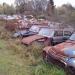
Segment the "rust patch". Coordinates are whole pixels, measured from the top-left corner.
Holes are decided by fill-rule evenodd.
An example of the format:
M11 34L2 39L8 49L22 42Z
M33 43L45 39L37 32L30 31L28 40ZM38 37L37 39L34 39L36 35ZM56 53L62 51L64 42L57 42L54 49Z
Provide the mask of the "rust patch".
M22 43L25 44L29 45L30 44L34 41L44 38L44 36L36 35L32 35L34 36L30 36L22 39Z
M75 41L71 41L69 40L65 42L57 45L55 46L48 46L43 49L43 51L44 51L48 54L54 57L55 59L62 60L67 57L68 57L68 56L64 54L65 48L74 47L75 49Z

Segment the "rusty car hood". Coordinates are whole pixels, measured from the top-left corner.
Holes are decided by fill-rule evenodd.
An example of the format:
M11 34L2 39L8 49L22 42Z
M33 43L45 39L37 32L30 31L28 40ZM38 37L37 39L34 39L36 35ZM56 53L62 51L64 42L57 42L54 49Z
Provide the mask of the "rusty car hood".
M44 48L43 51L44 51L48 54L52 56L54 58L60 60L65 60L65 58L72 57L74 57L75 59L75 41L66 41L66 42L59 44L55 46L49 46Z
M65 48L74 47L75 47L75 41L71 41L69 40L67 41L62 43L55 46L49 46L44 48L43 50L47 52L47 53L51 51L52 49L55 53L56 52L60 54L64 54L63 55L65 54L63 53L65 49Z
M71 41L69 40L67 41L62 43L55 46L54 47L54 48L59 50L62 49L70 47L75 45L75 41Z
M32 35L34 36L30 36L22 39L22 43L25 44L29 45L30 44L34 41L44 38L44 36L36 35Z

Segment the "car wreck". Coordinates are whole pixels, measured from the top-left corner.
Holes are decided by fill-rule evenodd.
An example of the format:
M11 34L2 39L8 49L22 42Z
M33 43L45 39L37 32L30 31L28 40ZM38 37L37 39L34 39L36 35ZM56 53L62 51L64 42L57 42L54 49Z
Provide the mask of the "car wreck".
M46 62L47 61L51 62L51 60L55 62L56 64L56 61L60 61L62 63L67 67L73 72L75 72L75 33L73 34L72 34L70 38L66 41L57 45L53 46L48 46L43 49L43 58Z
M41 29L37 35L30 36L22 39L22 43L28 45L32 44L32 42L37 41L37 42L43 42L43 43L45 46L48 46L48 45L54 45L66 41L70 37L71 33L70 31L56 31L57 30L49 29L49 28L41 28ZM67 32L66 34L65 32ZM69 33L68 33L69 32Z
M35 25L34 25L28 30L21 30L15 33L14 33L13 37L21 37L19 36L26 37L32 35L38 34L38 33L40 29L41 28Z
M48 40L49 42L49 39L47 39L53 37L54 33L54 31L49 29L50 28L41 28L41 29L37 35L30 36L22 39L22 43L28 45L33 44L31 43L35 41L42 40L43 38L44 41Z

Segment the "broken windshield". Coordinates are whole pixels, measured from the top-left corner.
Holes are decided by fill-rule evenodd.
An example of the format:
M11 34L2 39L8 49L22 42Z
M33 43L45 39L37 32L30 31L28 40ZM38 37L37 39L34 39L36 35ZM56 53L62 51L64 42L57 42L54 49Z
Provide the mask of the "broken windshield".
M52 30L48 28L42 28L39 32L38 36L39 35L43 35L41 36L49 37L49 38L54 36L54 30Z

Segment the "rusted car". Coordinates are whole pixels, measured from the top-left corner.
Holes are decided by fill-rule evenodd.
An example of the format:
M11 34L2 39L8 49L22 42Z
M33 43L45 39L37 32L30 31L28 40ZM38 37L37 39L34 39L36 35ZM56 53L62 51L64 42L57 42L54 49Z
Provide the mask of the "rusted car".
M48 40L48 43L50 39L49 38L53 37L54 33L54 30L50 30L49 28L41 28L41 29L37 35L30 36L22 39L22 43L28 45L32 44L32 42L40 40L44 40L44 41Z
M67 35L64 30L64 32L62 31L63 32L57 31L55 31L51 29L47 28L41 28L41 29L37 35L30 36L26 38L24 38L22 39L22 43L28 45L32 44L32 42L36 41L40 42L44 42L42 43L46 45L44 46L53 45L66 41L69 37L70 37L71 33L70 31L67 31ZM68 34L68 32L69 32L69 33Z
M72 34L72 32L68 30L58 30L56 31L55 32L55 33L53 37L52 38L52 45L54 45L64 42L69 39L69 38Z
M15 31L18 25L17 20L9 20L11 21L6 21L5 28L6 29L9 31Z
M53 46L48 46L43 49L43 59L46 61L50 61L48 62L54 61L56 63L58 61L62 63L67 67L68 67L68 69L72 70L70 71L75 73L75 33L73 34L72 34L70 38L66 41L60 44Z
M34 25L28 30L21 30L15 33L14 33L13 37L20 37L18 36L26 37L32 35L38 34L38 33L40 29L41 28L35 25Z

